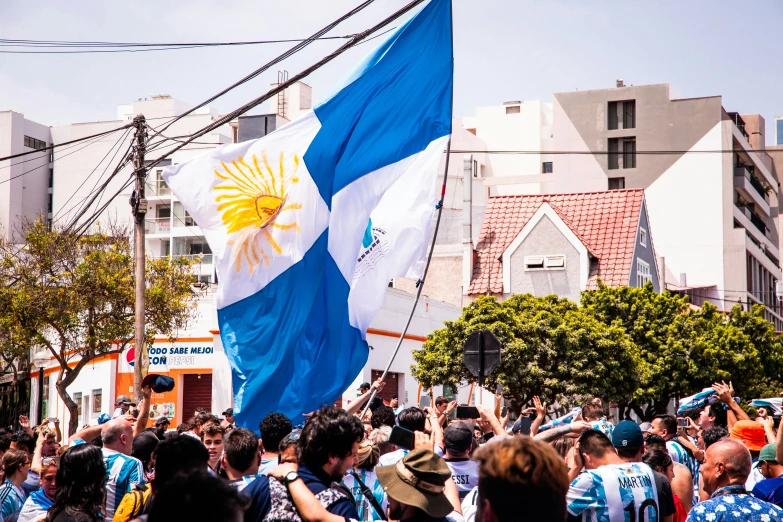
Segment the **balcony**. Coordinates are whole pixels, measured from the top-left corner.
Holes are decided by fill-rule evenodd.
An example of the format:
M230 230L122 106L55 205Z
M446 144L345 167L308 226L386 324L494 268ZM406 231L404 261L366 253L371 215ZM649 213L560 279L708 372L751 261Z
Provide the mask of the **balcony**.
M747 140L749 139L749 135L745 129L745 124L744 120L739 113L735 112L727 112L728 115L740 132L745 138Z
M171 196L171 190L165 182L161 179L157 179L147 183L147 187L157 196Z
M764 245L764 248L772 252L778 252L777 237L773 237L760 216L748 208L744 205L735 203L733 211L735 222L745 229L749 235L753 237L757 243Z
M145 232L148 234L169 234L171 226L171 217L164 217L162 218L157 218L145 219Z
M734 171L734 186L744 199L753 201L758 209L764 214L769 217L771 211L767 191L762 183L744 166L735 166Z
M163 256L152 256L152 259L167 259L171 257L176 258L185 258L193 262L195 266L202 265L209 265L213 264L214 259L213 254L209 253L209 254L191 254L175 255L177 254L171 256L167 255Z

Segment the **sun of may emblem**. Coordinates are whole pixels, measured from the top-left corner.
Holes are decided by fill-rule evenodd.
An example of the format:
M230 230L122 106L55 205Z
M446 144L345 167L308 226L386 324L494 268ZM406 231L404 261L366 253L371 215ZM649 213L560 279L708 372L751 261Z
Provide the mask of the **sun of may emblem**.
M299 180L296 175L300 160L297 155L293 155L293 172L286 177L284 165L284 154L280 152L278 173L274 172L267 158L266 151L261 152L261 166L256 155L252 154L251 167L241 155L229 165L221 161L222 171L215 170L215 175L220 181L213 188L218 194L216 200L221 217L229 235L237 233L227 244L233 246L232 261L238 273L241 269L243 264L247 264L248 273L252 274L261 262L266 266L270 265L272 252L282 254L282 249L270 232L270 228L300 232L299 225L294 221L280 224L277 219L286 211L302 209L301 203L287 201L287 184L296 184Z

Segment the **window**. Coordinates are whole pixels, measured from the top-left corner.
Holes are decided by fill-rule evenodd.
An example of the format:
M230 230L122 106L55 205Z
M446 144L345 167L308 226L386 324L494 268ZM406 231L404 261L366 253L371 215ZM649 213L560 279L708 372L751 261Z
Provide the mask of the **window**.
M608 130L616 130L620 128L619 124L622 120L622 129L630 129L635 128L635 100L627 100L625 101L613 101L608 103L607 116L607 126Z
M636 141L635 137L625 137L623 138L610 138L608 141L608 169L613 170L621 168L620 163L620 150L622 149L622 169L636 168Z
M37 150L41 150L46 148L47 146L46 142L32 138L28 136L24 136L24 146L30 148Z
M48 184L48 188L53 188L53 170L51 167L49 170L49 177Z
M544 256L525 256L525 270L536 270L544 268Z
M545 259L545 268L565 268L565 256L547 256Z
M53 211L53 194L51 193L49 194L48 195L48 213L52 213Z
M623 102L623 129L630 129L635 128L635 100L631 100Z
M546 174L547 173L552 173L553 171L553 162L543 162L542 165L542 173Z
M544 256L525 256L525 271L546 270L561 270L565 269L565 255L548 255Z
M617 109L618 105L618 102L608 102L608 130L618 130L618 113Z
M92 406L92 412L98 414L102 413L102 389L93 389L92 392L93 401Z
M75 393L73 396L73 401L75 402L77 406L77 410L78 424L81 425L82 423L82 393Z
M517 106L507 106L506 109L506 114L519 114L520 112L520 106L516 105Z
M608 144L608 169L612 170L619 169L619 138L610 138Z
M625 177L618 177L616 178L609 178L608 183L608 190L621 190L625 188Z
M472 170L472 174L474 178L477 178L481 176L481 171L482 165L478 163L478 161L477 160L473 160Z
M640 228L639 234L640 238L640 245L644 247L647 247L647 232L644 228Z
M636 143L635 138L624 138L623 141L623 169L636 168Z
M648 282L652 281L650 269L650 265L646 262L640 259L637 259L637 287L641 288Z

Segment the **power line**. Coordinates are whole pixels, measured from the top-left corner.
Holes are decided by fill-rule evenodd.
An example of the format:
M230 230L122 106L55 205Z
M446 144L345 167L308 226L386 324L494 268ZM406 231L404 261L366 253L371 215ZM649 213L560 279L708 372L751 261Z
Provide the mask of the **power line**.
M452 150L449 154L489 154L512 155L605 155L612 154L623 155L623 152L597 151L557 150ZM696 154L719 154L734 153L739 151L732 149L716 149L712 150L636 150L631 154L642 155L673 155Z
M348 42L324 58L288 80L278 85L263 95L251 101L217 120L211 124L192 134L190 138L170 151L152 161L147 167L153 167L195 139L231 121L235 118L245 113L273 96L306 77L316 70L330 62L343 53L365 39L370 35L381 29L423 2L423 0L414 0L408 4L369 29L357 35ZM369 0L356 9L362 8L373 0ZM227 92L236 86L232 86L222 92Z
M41 49L42 48L74 48L86 50L42 51L10 50L1 50L0 53L17 54L78 54L101 53L142 52L176 50L198 48L221 47L234 47L241 46L304 42L310 39L287 39L244 41L216 42L157 43L89 42L59 41L37 40L18 40L0 39L0 49L4 47ZM321 36L311 40L346 40L351 38L355 35L348 35L344 36Z
M75 196L78 192L90 179L116 146L117 148L112 157L107 163L103 171L99 177L93 188L80 202L81 203L87 200L96 189L101 179L121 148L121 144L130 132L130 129L126 129L122 136L113 144L109 150L91 172L75 190L62 206L58 212L53 217L53 221L56 221L58 215L63 211L64 211L68 204ZM121 163L125 161L132 148L130 146L120 160ZM81 204L73 208L78 212L81 206Z
M46 163L23 172L17 175L8 178L8 179L0 181L0 184L3 184L24 176L27 174L42 168L44 167L48 167L50 163ZM84 149L100 140L98 136L96 138L86 144L78 149L63 155L60 157L63 158L69 156Z
M38 153L45 150L53 150L56 148L89 140L93 138L105 136L128 128L132 126L132 124L126 124L126 125L107 131L76 139L57 144L53 144L43 148L21 153L19 153L3 157L0 157L0 162L18 157L26 156L26 155Z
M160 130L164 131L181 118L208 104L232 90L245 83L255 78L276 64L284 60L303 49L319 38L324 36L342 22L350 18L374 2L376 0L367 0L358 6L326 26L269 62L205 101L190 109L167 124ZM353 35L349 43L356 41L357 35Z

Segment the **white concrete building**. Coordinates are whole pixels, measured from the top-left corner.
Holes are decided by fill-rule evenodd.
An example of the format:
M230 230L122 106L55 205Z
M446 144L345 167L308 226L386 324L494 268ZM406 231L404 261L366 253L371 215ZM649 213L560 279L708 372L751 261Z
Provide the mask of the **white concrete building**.
M22 113L11 111L0 111L0 158L41 149L38 154L30 154L13 159L0 162L0 234L7 239L14 239L16 230L19 224L27 220L34 220L41 216L46 217L51 210L51 178L52 168L50 150L43 150L52 144L52 140L49 127L26 119Z

